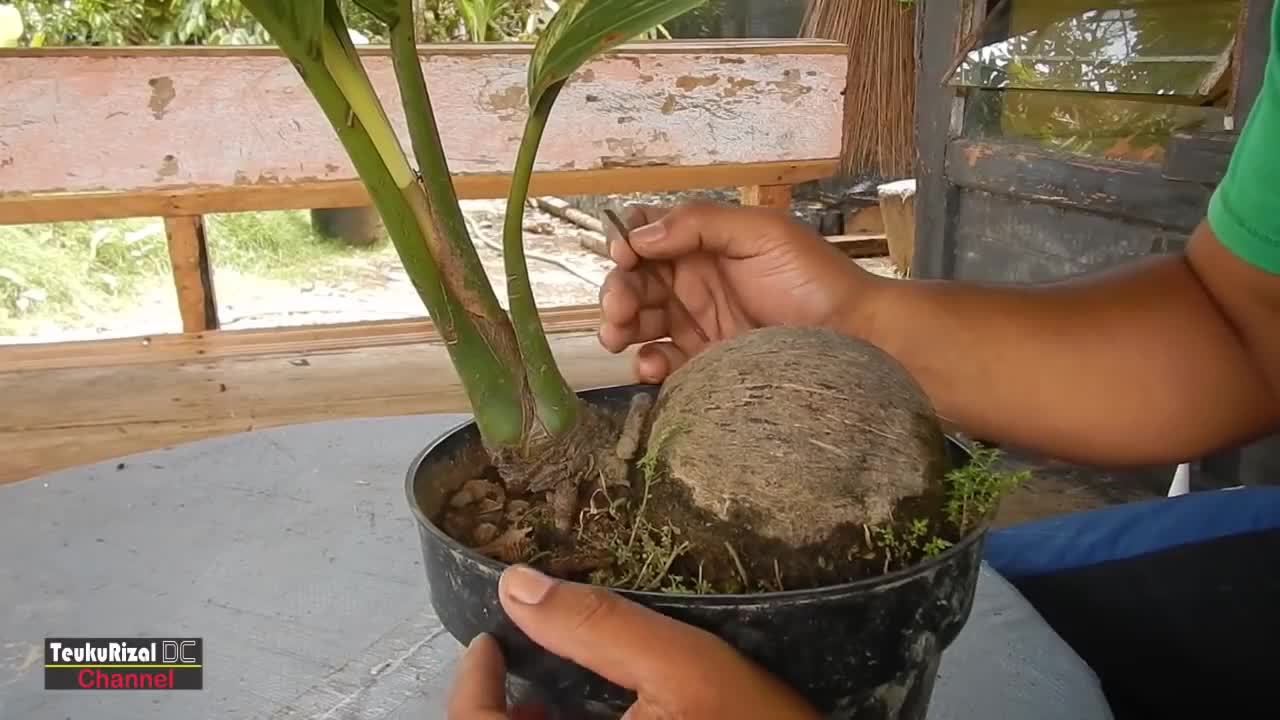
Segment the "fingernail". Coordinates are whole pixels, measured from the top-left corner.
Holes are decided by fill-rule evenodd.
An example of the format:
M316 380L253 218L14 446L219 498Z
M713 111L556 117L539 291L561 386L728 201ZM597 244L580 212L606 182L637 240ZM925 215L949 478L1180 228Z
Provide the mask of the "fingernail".
M515 566L507 571L505 586L507 595L512 599L522 604L529 605L536 605L542 602L547 594L556 583L553 579L527 566Z
M665 234L665 229L661 223L653 223L637 228L630 233L630 238L632 243L647 244L652 244L660 241Z
M478 634L468 643L467 647L468 651L473 649L489 635L483 632Z

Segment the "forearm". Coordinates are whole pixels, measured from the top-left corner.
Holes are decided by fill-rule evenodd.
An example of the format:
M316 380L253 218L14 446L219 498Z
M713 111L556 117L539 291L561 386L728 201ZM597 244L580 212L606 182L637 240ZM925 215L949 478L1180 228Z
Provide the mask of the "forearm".
M1183 255L1155 258L1083 280L1035 288L983 287L949 282L879 281L863 313L851 314L851 331L876 343L902 361L924 386L942 417L970 434L1080 462L1117 465L1180 462L1253 437L1273 426L1278 414L1268 377Z

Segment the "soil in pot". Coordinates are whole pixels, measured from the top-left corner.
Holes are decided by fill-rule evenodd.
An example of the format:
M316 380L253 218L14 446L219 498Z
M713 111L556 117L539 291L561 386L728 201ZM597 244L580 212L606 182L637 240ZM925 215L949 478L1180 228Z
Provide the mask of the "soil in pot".
M948 474L944 434L923 392L900 364L870 344L828 331L772 327L715 345L672 375L657 396L637 394L628 413L594 415L597 432L618 441L595 461L595 476L576 482L576 512L566 531L554 492L535 492L503 480L492 467L454 491L433 521L454 539L503 563L527 563L557 577L628 590L705 594L772 592L825 587L881 575L943 552L984 517L1006 481L990 473L989 458L979 454L968 468Z

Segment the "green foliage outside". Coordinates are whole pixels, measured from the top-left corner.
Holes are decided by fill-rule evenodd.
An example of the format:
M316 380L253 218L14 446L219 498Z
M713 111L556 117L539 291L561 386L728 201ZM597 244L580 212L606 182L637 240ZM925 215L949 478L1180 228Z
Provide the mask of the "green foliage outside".
M157 227L153 219L140 219L96 226L84 223L0 227L0 335L27 334L39 320L67 320L112 307L121 299L132 298L148 278L159 276L169 268L163 227L148 233L148 226Z
M36 47L80 45L270 45L270 38L238 0L13 0L25 26L23 46ZM422 0L416 4L419 36L428 42L530 40L552 14L546 0ZM342 0L343 11L351 28L373 43L387 43L384 26L378 23L353 0Z
M266 44L269 40L261 27L243 7L240 0L12 0L26 27L24 46L37 47L95 45L101 46ZM379 39L370 17L350 0L342 0L353 27L376 43Z
M269 37L238 0L11 0L0 5L15 8L25 30L17 44L26 47L81 45L190 45L269 44ZM553 0L418 0L415 4L419 37L428 42L470 41L532 41L559 5ZM728 0L716 0L667 25L666 30L674 37L714 37ZM386 43L385 29L352 0L340 1L349 25L372 43Z

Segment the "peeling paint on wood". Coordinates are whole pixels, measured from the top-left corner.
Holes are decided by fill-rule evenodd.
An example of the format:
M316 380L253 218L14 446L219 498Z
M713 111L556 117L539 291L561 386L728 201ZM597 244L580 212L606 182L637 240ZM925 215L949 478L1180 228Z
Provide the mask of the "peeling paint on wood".
M152 91L148 106L156 119L162 119L175 96L174 86L171 78L165 76L153 78L149 81Z
M992 154L991 148L985 144L977 142L972 142L964 150L964 155L969 167L975 167L982 158ZM1017 154L1014 159L1020 162L1024 162L1028 159L1025 154Z
M677 79L675 83L676 87L682 90L689 91L694 90L700 87L712 86L720 82L721 78L717 75L713 75L706 77L683 76Z
M179 174L179 168L176 158L172 155L165 155L157 171L156 176L157 182L166 178L173 177Z
M71 193L352 180L356 177L341 145L292 66L281 56L247 49L241 53L56 53L44 55L10 54L0 65L0 85L7 89L0 113L7 151L0 172L0 194ZM673 53L602 57L583 69L562 93L539 154L537 172L651 165L697 166L821 159L839 157L846 58L842 53L731 51L719 53ZM424 66L452 170L457 174L502 173L511 167L527 111L525 59L506 53L424 54ZM368 72L407 148L409 143L389 56L367 55Z

